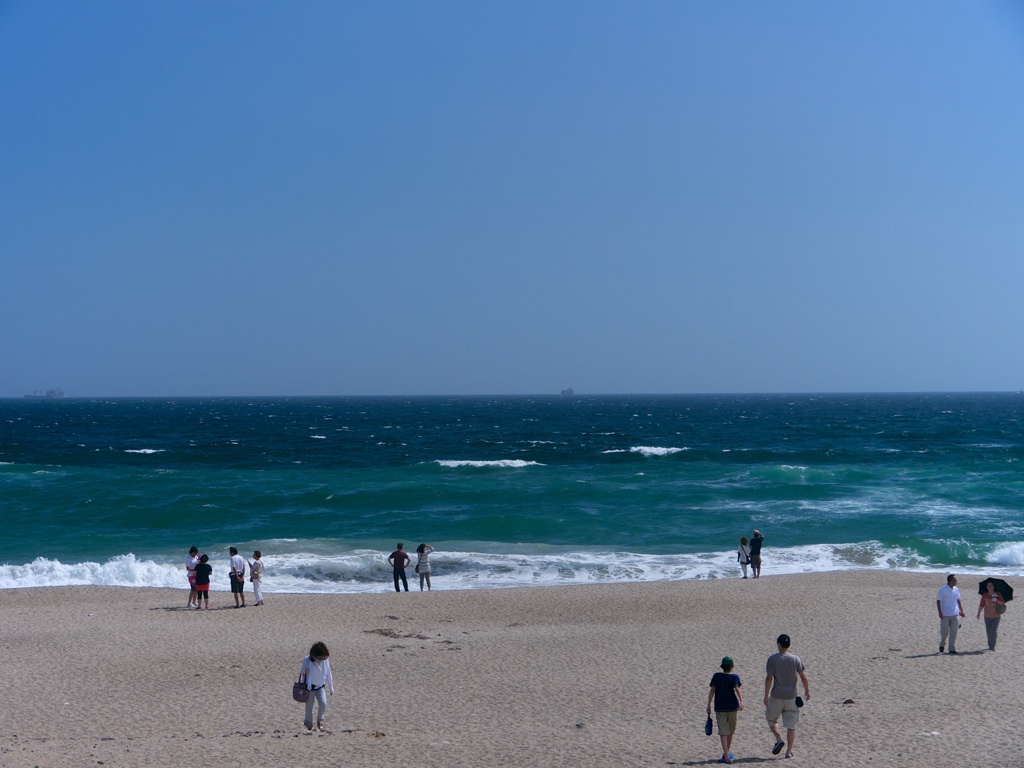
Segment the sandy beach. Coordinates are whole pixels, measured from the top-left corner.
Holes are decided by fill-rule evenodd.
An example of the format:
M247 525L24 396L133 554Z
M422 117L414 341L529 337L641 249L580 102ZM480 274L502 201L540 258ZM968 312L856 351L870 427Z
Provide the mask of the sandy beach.
M807 669L813 695L802 716L793 764L931 766L1024 765L1024 737L1013 723L1024 700L1021 629L1013 603L1003 620L997 652L987 653L983 622L975 620L977 578L961 577L967 615L957 643L960 656L939 655L935 595L943 576L889 572L839 572L764 578L463 591L422 593L357 595L266 595L267 606L233 610L229 593L213 592L210 611L185 610L186 591L91 587L57 587L0 591L3 689L0 693L0 765L5 766L321 766L690 766L715 764L720 756L718 738L702 732L708 684L723 655L734 657L746 699L732 750L740 765L777 761L763 713L764 664L779 633L788 632ZM337 695L330 698L326 734L303 729L303 706L291 700L290 689L303 656L317 639L329 646Z

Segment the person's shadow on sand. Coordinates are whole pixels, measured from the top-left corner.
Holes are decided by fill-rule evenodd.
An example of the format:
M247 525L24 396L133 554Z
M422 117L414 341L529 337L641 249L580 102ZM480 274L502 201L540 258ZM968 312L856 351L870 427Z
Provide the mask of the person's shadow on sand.
M720 764L720 758L712 758L710 759L695 761L667 761L665 765L686 766L694 766L715 765ZM731 765L739 764L743 763L748 764L766 762L773 762L778 759L773 757L767 758L768 757L747 756L749 757L741 757L733 758Z
M148 610L155 611L180 612L194 612L198 609L192 607L170 606L156 606L151 608ZM208 609L201 609L204 611L208 610L213 611L225 610L236 606L225 605L220 606L211 607Z
M909 660L913 659L932 658L938 656L947 656L951 654L934 652L930 653L911 655L903 657ZM974 656L983 655L987 652L984 650L976 650L974 651L958 651L954 656Z

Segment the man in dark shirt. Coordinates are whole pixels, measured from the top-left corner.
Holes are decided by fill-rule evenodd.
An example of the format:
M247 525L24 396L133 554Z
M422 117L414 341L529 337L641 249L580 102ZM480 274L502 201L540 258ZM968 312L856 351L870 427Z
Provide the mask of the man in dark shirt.
M396 549L388 558L388 562L393 568L394 587L396 592L400 592L399 581L403 584L406 592L409 591L408 584L405 572L405 568L411 560L410 556L403 550L403 543L398 543Z
M731 657L727 656L722 659L721 667L723 671L715 673L712 678L708 695L707 712L710 717L713 698L716 716L723 753L723 757L719 762L729 764L733 763L733 756L730 752L731 744L737 723L737 712L743 708L740 677L732 672L734 663Z
M759 578L761 569L761 549L764 538L760 531L754 529L753 536L750 541L750 551L749 556L753 578Z

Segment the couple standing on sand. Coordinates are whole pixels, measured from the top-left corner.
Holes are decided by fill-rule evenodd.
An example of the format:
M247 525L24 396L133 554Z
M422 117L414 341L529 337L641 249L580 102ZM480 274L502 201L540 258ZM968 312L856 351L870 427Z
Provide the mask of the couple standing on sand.
M397 543L395 551L388 556L387 561L393 568L394 587L396 592L400 592L400 581L406 591L409 591L405 570L412 558L405 552L403 543ZM430 554L434 552L434 548L428 544L422 543L417 547L417 563L415 570L420 578L420 591L422 591L425 583L428 591L431 591L430 576L431 571L429 560Z
M800 707L805 703L797 694L798 680L803 686L805 699L810 700L809 683L803 664L798 656L789 652L791 641L788 635L782 634L777 639L777 652L767 659L764 693L765 714L771 731L775 738L772 754L777 755L786 747L785 757L792 758ZM731 764L735 758L730 752L733 735L736 729L738 712L744 708L739 675L733 673L734 663L731 657L727 656L722 659L722 672L714 674L711 681L707 705L708 721L705 733L711 734L711 715L713 701L723 753L720 763ZM787 731L786 741L782 739L778 727L780 716Z
M753 573L753 578L759 578L761 569L761 550L764 538L760 531L754 530L752 538L748 541L747 536L742 536L740 542L737 552L737 559L742 568L743 574L742 579L748 578L747 573L748 564L751 568Z

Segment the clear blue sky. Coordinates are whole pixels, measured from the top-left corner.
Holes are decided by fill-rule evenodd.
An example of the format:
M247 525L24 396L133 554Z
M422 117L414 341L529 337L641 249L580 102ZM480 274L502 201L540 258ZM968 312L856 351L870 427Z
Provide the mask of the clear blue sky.
M1024 5L1009 1L615 2L8 2L0 2L0 397L61 385L69 396L422 394L625 393L1001 390L1024 388Z

